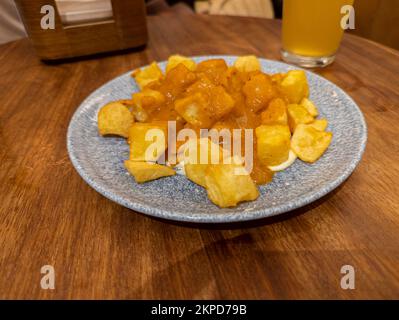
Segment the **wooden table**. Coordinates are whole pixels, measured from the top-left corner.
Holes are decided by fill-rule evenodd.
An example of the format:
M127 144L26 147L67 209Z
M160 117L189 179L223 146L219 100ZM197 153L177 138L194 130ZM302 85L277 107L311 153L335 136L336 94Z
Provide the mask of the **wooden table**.
M208 299L373 298L399 298L399 128L399 52L354 36L346 36L336 62L331 66L317 72L346 90L360 106L366 117L369 132L367 149L360 165L348 180L336 190L319 201L299 210L275 218L240 225L204 226L178 224L154 219L131 211L106 199L91 188L77 175L68 157L66 147L66 132L69 121L80 102L96 88L122 73L155 60L163 60L173 53L189 55L214 54L252 54L271 59L280 59L280 22L246 18L163 14L149 19L150 42L145 50L54 65L46 65L38 61L28 41L22 40L0 46L0 164L0 298L127 298ZM40 285L42 265L52 265L55 269L55 290L43 290ZM340 286L342 265L354 266L356 290L343 290Z

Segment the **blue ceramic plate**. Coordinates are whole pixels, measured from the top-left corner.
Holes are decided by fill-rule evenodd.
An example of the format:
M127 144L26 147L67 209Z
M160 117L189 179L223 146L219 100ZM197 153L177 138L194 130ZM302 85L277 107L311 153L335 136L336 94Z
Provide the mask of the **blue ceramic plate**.
M274 216L306 205L322 197L340 185L353 171L361 159L367 141L367 129L363 115L356 103L339 87L312 72L306 71L310 87L310 97L318 106L321 117L328 119L329 124L328 131L333 131L333 140L325 154L315 164L308 164L298 160L286 170L275 175L273 182L259 188L261 194L256 201L243 203L234 208L220 209L209 201L205 190L191 182L185 176L177 175L138 185L124 168L123 161L129 157L129 149L124 139L109 137L105 138L98 135L97 122L97 113L104 104L114 100L129 98L138 88L129 71L102 86L91 94L78 108L70 122L67 135L67 144L69 155L74 166L82 178L92 187L104 196L126 207L145 214L171 220L207 223L215 223L245 221ZM270 73L286 72L298 68L279 62L260 59L263 71ZM227 64L234 64L235 56L217 56L226 60ZM194 57L197 62L215 57L213 56ZM165 61L159 66L164 69Z

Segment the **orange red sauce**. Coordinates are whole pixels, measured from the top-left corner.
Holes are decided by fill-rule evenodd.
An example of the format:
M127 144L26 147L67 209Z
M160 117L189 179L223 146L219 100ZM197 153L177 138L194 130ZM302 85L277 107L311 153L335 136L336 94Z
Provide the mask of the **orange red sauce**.
M286 99L279 91L277 84L281 79L281 75L277 74L272 76L259 71L251 72L241 72L232 67L228 67L223 59L213 59L199 63L195 71L191 71L181 64L169 71L163 79L149 84L148 88L161 92L166 100L160 105L155 103L150 99L143 101L143 107L148 113L148 118L145 122L177 120L179 128L192 128L196 130L203 129L253 129L253 169L251 173L252 179L258 184L265 184L272 180L273 172L261 163L257 157L256 146L255 128L261 125L261 113L273 99L279 98ZM207 110L209 115L206 119L207 126L196 125L185 121L175 109L175 101L193 95L199 92L212 101ZM222 92L227 93L234 101L234 107L221 117L217 114L228 102ZM241 151L246 150L242 144ZM242 133L242 143L244 143L244 137Z

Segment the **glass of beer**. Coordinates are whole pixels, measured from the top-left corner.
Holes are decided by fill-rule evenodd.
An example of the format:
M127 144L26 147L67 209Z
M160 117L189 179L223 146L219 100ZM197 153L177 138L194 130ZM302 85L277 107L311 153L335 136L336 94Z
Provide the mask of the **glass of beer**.
M283 44L282 55L284 61L304 67L323 67L329 65L334 61L336 53L339 47L344 31L341 25L341 21L345 15L341 13L341 8L346 5L353 5L354 0L283 0L283 18L282 41Z

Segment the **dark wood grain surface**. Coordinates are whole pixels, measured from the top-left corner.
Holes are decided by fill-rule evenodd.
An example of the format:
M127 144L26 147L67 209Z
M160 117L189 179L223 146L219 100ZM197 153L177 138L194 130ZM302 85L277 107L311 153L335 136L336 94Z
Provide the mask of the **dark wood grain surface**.
M83 56L95 53L113 51L122 49L139 47L145 44L147 40L145 5L144 0L122 0L112 1L113 18L106 21L101 21L89 22L77 25L64 25L57 9L54 16L54 29L42 29L40 20L42 19L41 8L47 5L56 8L57 5L55 0L15 0L20 15L24 23L27 34L29 34L37 55L42 59L53 60L62 58ZM67 12L69 9L63 9Z
M369 132L367 148L363 160L349 179L337 189L322 199L306 207L278 217L248 224L213 226L184 225L154 219L132 211L109 201L91 188L79 177L68 158L66 147L66 132L69 121L80 102L96 88L120 74L155 60L162 60L177 52L187 55L220 54L252 54L271 59L280 59L280 24L275 21L245 18L174 15L170 13L148 18L150 43L145 50L47 66L36 59L30 42L23 40L0 46L0 288L0 298L173 298L228 298L281 299L294 298L399 298L399 105L399 52L354 36L346 36L336 61L333 65L317 72L347 91L359 105L366 117ZM356 272L355 290L344 290L340 288L341 266L351 264ZM42 265L53 265L55 269L55 290L43 290L40 285Z

